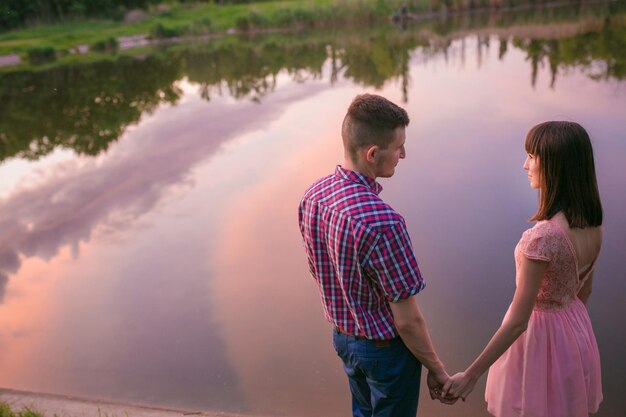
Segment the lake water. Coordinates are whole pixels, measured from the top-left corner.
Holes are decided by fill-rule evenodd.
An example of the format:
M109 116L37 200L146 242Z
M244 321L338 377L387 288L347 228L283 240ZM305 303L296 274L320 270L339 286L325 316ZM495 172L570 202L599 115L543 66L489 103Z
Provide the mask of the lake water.
M0 74L0 387L191 409L305 417L349 415L349 393L342 367L331 346L331 326L324 321L316 287L309 275L297 225L297 207L304 188L343 161L339 126L352 97L365 91L381 94L406 108L411 118L406 143L407 156L393 178L381 180L384 199L405 216L427 287L417 298L430 326L436 348L451 373L461 370L480 352L501 321L514 290L513 249L537 205L523 169L525 134L532 125L550 119L574 120L586 127L592 137L605 215L605 240L588 306L600 348L605 398L598 417L619 417L626 411L624 350L626 335L621 319L626 313L626 217L626 13L614 4L426 21L403 29L394 26L248 38L229 38L142 51L141 55ZM423 388L419 416L485 416L484 376L467 402L450 407L431 401Z

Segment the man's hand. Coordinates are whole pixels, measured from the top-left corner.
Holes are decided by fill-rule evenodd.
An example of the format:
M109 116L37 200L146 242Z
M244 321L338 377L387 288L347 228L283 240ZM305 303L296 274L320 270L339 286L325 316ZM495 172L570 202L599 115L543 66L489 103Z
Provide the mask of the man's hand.
M474 388L477 381L477 379L468 374L464 372L456 374L450 378L445 382L441 392L441 395L445 397L453 397L460 398L464 401Z
M443 385L449 380L449 376L445 372L441 374L437 375L430 371L427 376L427 383L431 399L436 399L445 404L451 405L455 403L459 397L455 398L442 395Z

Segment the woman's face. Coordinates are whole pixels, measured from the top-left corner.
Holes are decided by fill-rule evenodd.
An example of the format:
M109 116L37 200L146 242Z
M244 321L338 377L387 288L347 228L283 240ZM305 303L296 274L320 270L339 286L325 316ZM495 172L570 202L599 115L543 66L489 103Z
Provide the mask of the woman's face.
M537 155L527 154L527 157L525 161L523 166L524 170L528 171L528 176L530 183L531 188L536 189L540 188L540 180L539 159Z

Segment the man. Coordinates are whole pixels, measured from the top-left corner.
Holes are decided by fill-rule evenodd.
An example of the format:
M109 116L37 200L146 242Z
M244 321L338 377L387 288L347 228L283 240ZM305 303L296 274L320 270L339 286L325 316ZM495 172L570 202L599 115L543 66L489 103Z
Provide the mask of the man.
M305 193L299 208L299 223L311 273L318 284L326 319L334 325L333 340L335 349L343 362L351 390L353 415L361 417L371 416L416 417L422 363L429 371L427 379L432 398L439 397L439 390L449 377L433 348L425 320L414 297L424 286L403 218L377 196L383 188L374 180L379 177L392 177L399 160L405 157L405 129L409 122L407 112L382 96L363 94L353 100L343 121L342 131L345 159L344 164L336 167L335 173L316 181Z

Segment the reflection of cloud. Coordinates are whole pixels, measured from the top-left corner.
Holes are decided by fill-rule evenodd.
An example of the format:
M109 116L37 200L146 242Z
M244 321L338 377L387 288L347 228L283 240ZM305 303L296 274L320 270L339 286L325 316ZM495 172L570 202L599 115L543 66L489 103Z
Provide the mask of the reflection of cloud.
M8 251L0 252L0 303L3 301L6 288L8 282L8 278L7 273L12 273L17 271L19 267L20 263L18 256L15 252Z
M216 308L231 364L236 369L241 389L254 409L274 414L312 416L337 414L338 410L347 412L347 386L342 374L340 362L332 350L330 327L324 320L316 286L308 271L297 223L297 205L302 193L312 179L329 171L320 172L320 161L328 161L328 171L334 167L332 155L338 147L336 142L324 140L324 146L295 155L290 155L288 164L273 167L275 174L248 191L234 204L217 238L220 243L213 259L216 276L213 282L213 290ZM280 196L279 200L267 196Z
M77 253L79 242L89 240L96 227L103 224L121 227L152 209L160 201L170 186L185 180L191 167L215 153L221 144L246 131L263 125L278 115L294 98L308 94L315 85L290 89L291 93L277 92L273 100L261 106L251 103L218 106L215 102L209 105L194 97L177 107L161 109L151 118L129 133L127 138L114 145L106 155L96 158L80 158L55 164L40 173L42 179L36 184L18 189L0 202L0 268L5 284L8 275L17 272L20 266L20 255L48 259L56 254L63 245L71 245ZM207 112L206 116L199 116L198 112Z
M5 275L1 273L0 274L0 303L3 301L6 288L8 281L8 277Z
M8 251L0 252L0 265L2 265L5 272L15 272L18 270L20 263L19 259L16 253Z

